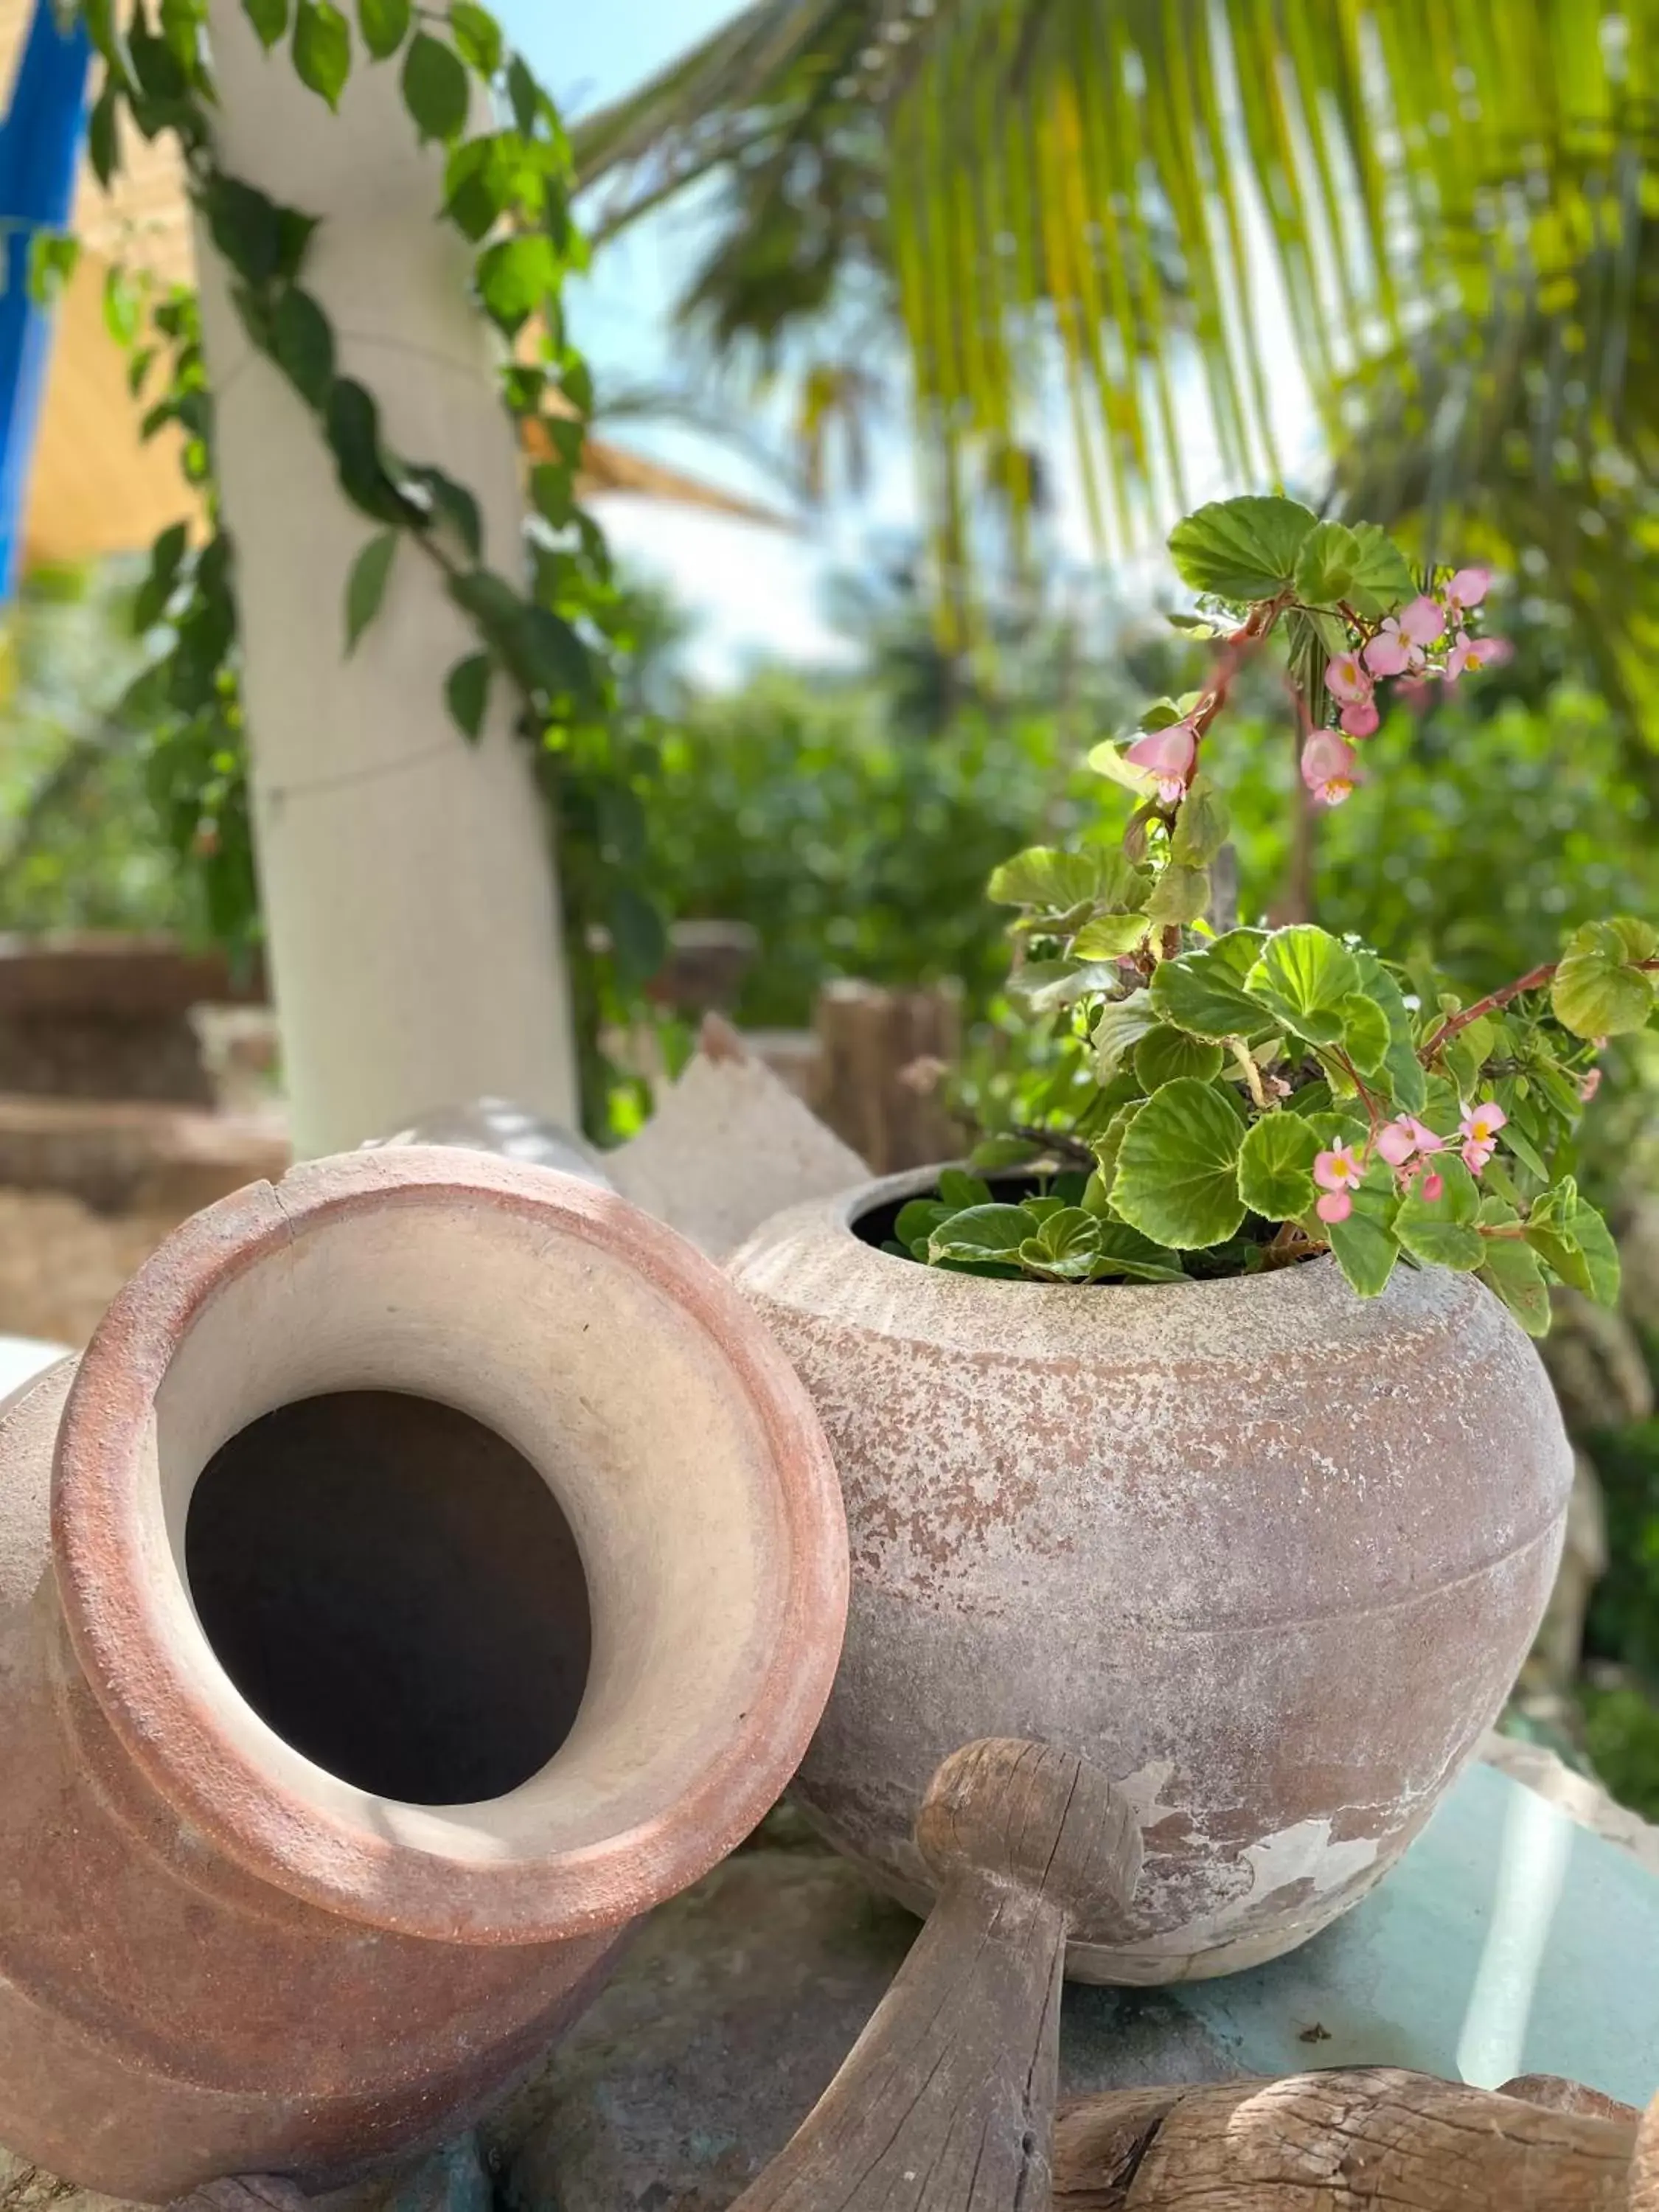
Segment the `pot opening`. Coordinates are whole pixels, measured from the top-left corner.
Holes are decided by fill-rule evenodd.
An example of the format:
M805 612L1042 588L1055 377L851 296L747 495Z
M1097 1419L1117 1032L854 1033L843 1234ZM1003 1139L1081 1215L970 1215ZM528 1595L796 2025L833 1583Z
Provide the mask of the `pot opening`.
M185 1529L185 1572L200 1625L232 1684L261 1719L301 1755L350 1785L409 1805L477 1803L514 1791L546 1765L572 1730L587 1680L591 1645L590 1597L574 1535L550 1486L525 1456L482 1422L441 1403L392 1390L355 1390L309 1397L270 1411L223 1443L198 1480Z

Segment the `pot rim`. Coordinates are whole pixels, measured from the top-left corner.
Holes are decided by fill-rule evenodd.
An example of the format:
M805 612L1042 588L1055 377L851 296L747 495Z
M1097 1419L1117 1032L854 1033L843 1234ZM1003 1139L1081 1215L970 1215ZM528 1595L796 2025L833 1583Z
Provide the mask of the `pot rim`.
M825 1437L800 1382L736 1288L690 1244L614 1194L559 1173L444 1146L344 1155L295 1167L279 1185L253 1184L191 1218L150 1257L112 1304L80 1362L58 1431L52 1489L53 1560L63 1616L75 1657L122 1747L167 1803L248 1872L309 1903L369 1924L441 1941L494 1943L552 1942L617 1926L696 1880L758 1824L798 1765L827 1699L839 1656L848 1585L842 1494ZM201 1637L181 1569L171 1581L155 1506L156 1392L174 1356L216 1294L301 1237L343 1217L408 1206L499 1215L594 1248L638 1275L696 1331L756 1426L773 1496L771 1636L751 1636L742 1712L698 1740L690 1776L618 1832L534 1856L445 1851L417 1816L312 1766L259 1723L228 1731L204 1694ZM258 1753L267 1739L288 1755L279 1772ZM558 1752L525 1789L558 1768Z

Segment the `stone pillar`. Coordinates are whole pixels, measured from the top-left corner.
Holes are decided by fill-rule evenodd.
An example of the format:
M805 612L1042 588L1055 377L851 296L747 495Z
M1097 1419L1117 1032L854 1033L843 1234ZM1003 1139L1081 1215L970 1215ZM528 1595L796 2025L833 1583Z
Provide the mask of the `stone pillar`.
M557 894L544 817L499 682L481 744L469 746L446 711L445 673L477 643L432 565L401 545L380 615L346 659L343 600L351 564L376 527L342 498L319 432L281 376L250 347L205 235L198 256L225 515L236 550L257 850L297 1157L347 1150L448 1100L498 1094L573 1127L579 1109ZM221 105L219 146L226 171L319 218L305 276L335 328L340 367L375 393L391 447L445 469L479 498L489 563L514 573L522 511L514 437L495 391L492 337L467 302L465 242L435 216L441 194L441 149L418 149L393 64L368 65L359 46L337 115L301 85L285 48L262 52L237 0L213 0L210 21Z

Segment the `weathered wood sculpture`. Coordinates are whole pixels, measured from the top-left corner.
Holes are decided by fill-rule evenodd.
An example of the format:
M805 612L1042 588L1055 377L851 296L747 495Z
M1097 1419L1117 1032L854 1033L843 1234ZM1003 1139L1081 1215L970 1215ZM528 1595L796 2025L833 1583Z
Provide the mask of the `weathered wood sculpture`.
M1048 1745L987 1740L955 1753L933 1778L917 1825L917 1843L940 1885L940 1899L892 1987L828 2091L791 2142L738 2203L742 2212L986 2212L1042 2211L1048 2194L1063 1959L1067 1927L1076 1915L1109 1915L1131 1897L1139 1875L1142 1840L1132 1808L1087 1762Z
M916 1840L941 1886L940 1901L893 1986L817 2108L735 2209L745 2212L1659 2212L1659 2101L1638 2138L1638 2114L1577 2085L1535 2076L1495 2094L1390 2069L1333 2071L1277 2081L1125 2091L1077 2102L1054 2120L1062 1958L1068 1922L1126 1908L1139 1874L1141 1839L1130 1808L1087 1762L1045 1745L995 1740L971 1745L945 1762L928 1790Z

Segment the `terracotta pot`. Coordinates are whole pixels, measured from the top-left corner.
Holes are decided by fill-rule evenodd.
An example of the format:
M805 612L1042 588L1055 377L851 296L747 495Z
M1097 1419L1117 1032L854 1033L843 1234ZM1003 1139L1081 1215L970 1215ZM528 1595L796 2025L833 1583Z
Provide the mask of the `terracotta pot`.
M447 2130L532 2060L595 1984L628 1922L701 1875L751 1828L788 1779L829 1692L845 1608L844 1524L832 1466L809 1403L763 1328L709 1262L620 1199L568 1177L454 1151L413 1148L318 1163L224 1200L179 1231L119 1295L82 1359L28 1386L0 1419L0 2140L55 2172L112 2195L161 2200L228 2171L288 2172L316 2186Z
M956 1276L881 1253L851 1224L935 1182L928 1170L780 1214L734 1256L730 1267L805 1381L831 1440L847 1502L854 1586L842 1669L796 1792L827 1835L896 1895L920 1908L929 1887L908 1827L933 1769L963 1741L998 1735L1042 1738L1089 1758L1136 1802L1146 1832L1146 1869L1123 1939L1079 1932L1068 1967L1078 1978L1148 1984L1224 1973L1289 1951L1355 1903L1413 1838L1499 1708L1543 1611L1561 1545L1573 1462L1541 1364L1498 1302L1469 1278L1401 1269L1381 1300L1360 1302L1328 1259L1259 1278L1161 1286L1050 1286Z

